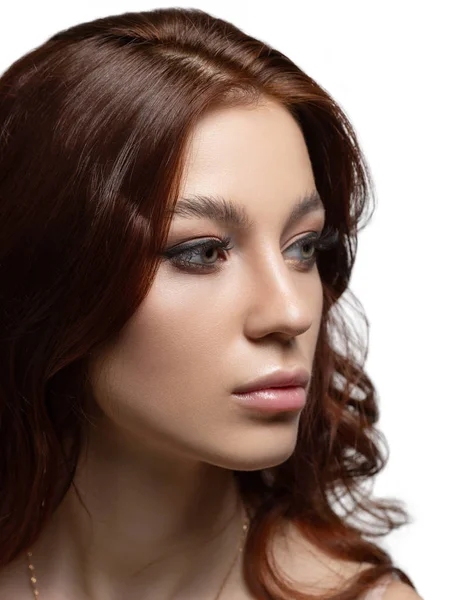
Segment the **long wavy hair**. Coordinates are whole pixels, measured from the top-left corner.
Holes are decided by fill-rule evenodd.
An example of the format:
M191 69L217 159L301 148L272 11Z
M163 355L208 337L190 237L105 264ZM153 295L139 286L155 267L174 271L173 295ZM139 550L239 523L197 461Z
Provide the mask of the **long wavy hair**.
M338 232L338 243L318 256L318 268L323 287L323 314L312 370L311 388L293 455L282 464L266 470L234 473L245 505L255 510L244 551L244 576L255 598L315 599L288 586L270 561L267 549L274 530L286 520L293 522L304 536L332 558L371 564L349 580L346 588L322 598L353 600L373 586L381 576L392 573L415 589L414 584L374 539L413 521L398 500L371 498L371 482L387 463L389 451L384 435L375 427L379 417L376 389L363 368L369 345L342 307L348 288L356 253L358 232L369 220L374 208L374 184L353 128L344 111L325 90L285 55L227 22L198 9L171 8L110 16L68 28L14 62L0 77L0 569L32 545L71 486L88 421L85 407L91 391L87 364L98 347L118 334L147 295L158 267L170 225L166 212L176 204L189 137L200 118L213 108L254 105L264 96L276 100L290 112L305 136L316 184L326 210L326 226ZM357 301L351 304L355 322L369 323ZM286 595L275 596L274 585Z

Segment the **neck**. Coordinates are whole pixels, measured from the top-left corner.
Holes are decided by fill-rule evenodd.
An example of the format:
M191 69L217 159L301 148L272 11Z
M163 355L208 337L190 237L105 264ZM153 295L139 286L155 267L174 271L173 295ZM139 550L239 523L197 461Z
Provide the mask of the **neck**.
M237 555L245 514L233 476L232 471L203 463L189 461L183 449L180 457L142 451L134 444L118 439L111 433L97 432L96 439L89 442L81 456L74 481L89 514L85 510L72 486L32 550L40 596L45 600L45 589L52 590L52 597L106 599L127 598L131 600L147 598L215 598L224 578ZM233 579L240 574L240 560L232 574Z

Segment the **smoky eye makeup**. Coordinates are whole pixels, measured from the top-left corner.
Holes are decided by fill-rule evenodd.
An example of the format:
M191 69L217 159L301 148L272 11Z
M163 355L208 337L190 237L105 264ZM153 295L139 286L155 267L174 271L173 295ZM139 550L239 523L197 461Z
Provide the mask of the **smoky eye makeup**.
M219 238L200 238L184 243L178 244L162 252L161 256L163 260L168 262L177 269L189 272L203 272L207 273L218 272L222 267L218 260L223 257L222 263L226 262L228 254L234 247L231 236L223 236ZM285 249L286 254L291 250L295 251L297 255L292 258L298 269L307 271L313 268L320 252L328 250L334 247L338 240L338 232L329 227L319 232L312 232L302 236Z

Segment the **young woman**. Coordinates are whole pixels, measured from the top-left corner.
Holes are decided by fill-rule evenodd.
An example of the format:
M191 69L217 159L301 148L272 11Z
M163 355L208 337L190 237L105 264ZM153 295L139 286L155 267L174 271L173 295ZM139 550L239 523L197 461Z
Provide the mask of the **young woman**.
M51 600L137 600L356 599L417 600L412 580L371 537L386 534L409 521L406 511L397 504L373 499L364 486L386 464L379 438L376 392L358 356L339 301L346 292L355 259L358 225L373 197L371 177L350 122L329 94L283 54L202 10L173 8L112 16L69 28L13 63L0 79L0 598Z

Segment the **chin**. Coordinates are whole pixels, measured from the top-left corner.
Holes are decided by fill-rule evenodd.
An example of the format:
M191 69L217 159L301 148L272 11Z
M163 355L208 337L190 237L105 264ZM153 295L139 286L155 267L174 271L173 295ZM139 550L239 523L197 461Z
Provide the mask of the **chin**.
M250 443L246 444L237 443L234 449L234 453L229 449L225 448L221 456L221 452L215 457L211 457L206 461L226 469L241 471L252 471L261 470L277 466L283 463L291 457L295 449L295 442L287 441L287 443L262 445L257 445L252 448Z

